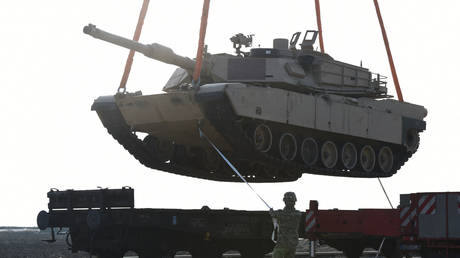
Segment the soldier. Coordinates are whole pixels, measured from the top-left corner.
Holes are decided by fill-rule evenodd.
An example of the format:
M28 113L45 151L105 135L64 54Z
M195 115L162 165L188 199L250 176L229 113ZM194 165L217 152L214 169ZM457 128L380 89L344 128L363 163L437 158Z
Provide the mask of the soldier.
M279 210L275 211L272 209L270 209L270 214L275 221L276 219L278 226L278 238L275 247L273 251L273 258L294 258L299 236L298 234L298 230L301 216L301 212L295 209L296 196L294 192L285 192L283 200L285 202L285 206L283 210Z

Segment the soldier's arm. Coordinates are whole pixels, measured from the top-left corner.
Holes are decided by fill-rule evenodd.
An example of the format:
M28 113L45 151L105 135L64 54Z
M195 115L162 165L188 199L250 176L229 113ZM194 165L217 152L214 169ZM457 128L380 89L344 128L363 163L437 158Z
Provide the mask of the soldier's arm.
M272 210L274 209L272 207L269 211L270 214L272 218L279 218L279 211Z

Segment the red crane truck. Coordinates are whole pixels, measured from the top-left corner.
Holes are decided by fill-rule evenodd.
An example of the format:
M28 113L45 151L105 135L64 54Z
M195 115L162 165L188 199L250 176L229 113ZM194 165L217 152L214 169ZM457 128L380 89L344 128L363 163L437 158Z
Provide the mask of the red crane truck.
M305 215L305 237L314 241L318 240L344 252L350 258L359 257L364 248L380 249L382 254L387 257L404 257L420 256L424 258L445 257L460 257L460 192L448 192L438 193L429 192L425 193L400 194L400 203L397 209L326 210L318 210L318 201L311 201L310 206Z

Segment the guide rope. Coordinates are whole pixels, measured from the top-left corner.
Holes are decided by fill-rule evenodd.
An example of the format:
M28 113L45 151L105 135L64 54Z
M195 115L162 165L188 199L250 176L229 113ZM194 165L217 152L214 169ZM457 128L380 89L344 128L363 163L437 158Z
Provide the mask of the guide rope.
M388 195L382 183L380 178L379 177L377 178L384 193L388 201L388 204L389 202L391 208L394 209L393 204L392 206L391 200L390 200Z
M383 238L380 245L376 255L375 258L378 258L379 257L384 243L386 239L386 237L383 237Z
M272 209L272 207L263 199L247 181L233 165L225 156L212 142L204 133L201 129L202 128L198 127L199 133L201 138L204 138L214 149L219 155L228 165L233 171L236 175L238 175L241 180L251 189L253 193L255 193L260 200L270 209Z
M379 177L377 178L378 180L382 190L384 193L391 208L394 209L394 207L391 202L384 186ZM383 237L376 255L375 258L377 258L379 257L384 243L386 239L386 237Z
M244 178L241 174L225 156L212 142L202 131L200 127L198 127L200 138L203 138L207 140L207 141L214 149L219 155L228 165L243 182L251 189L253 193L255 193L260 200L266 205L269 210L272 210L272 208L255 190ZM272 234L271 239L274 243L278 242L276 240L276 236L279 232L279 227L278 220L274 218L272 218L272 220L274 228Z

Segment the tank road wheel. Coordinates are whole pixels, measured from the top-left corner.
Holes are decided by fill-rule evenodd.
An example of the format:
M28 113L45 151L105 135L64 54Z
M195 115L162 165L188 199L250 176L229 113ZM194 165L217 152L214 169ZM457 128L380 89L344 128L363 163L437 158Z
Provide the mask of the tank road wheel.
M312 166L313 165L317 162L318 156L318 144L313 138L309 137L303 140L301 147L301 155L302 159L306 165Z
M272 133L270 129L267 125L261 124L260 124L255 128L254 133L254 138L253 136L255 148L259 151L264 152L268 152L270 149L272 145Z
M288 133L283 133L280 138L279 143L279 149L280 155L283 160L287 160L290 161L294 159L296 155L297 151L297 143L295 138L292 134Z
M356 166L358 158L357 151L357 150L354 144L349 142L348 142L343 145L341 153L341 159L342 163L346 169L350 170L354 168Z
M322 145L321 152L321 160L323 164L326 168L333 168L336 164L338 160L338 153L337 149L336 144L331 141L327 141Z
M418 148L420 140L419 132L414 129L411 129L406 132L406 137L405 141L406 141L405 145L408 151L412 153L415 153Z
M392 170L393 166L393 160L394 162L393 154L392 150L389 147L385 146L381 148L378 155L378 163L380 168L384 173L388 173Z
M361 150L360 157L360 162L362 167L365 172L370 172L374 169L376 158L375 152L373 148L369 145L365 145Z

